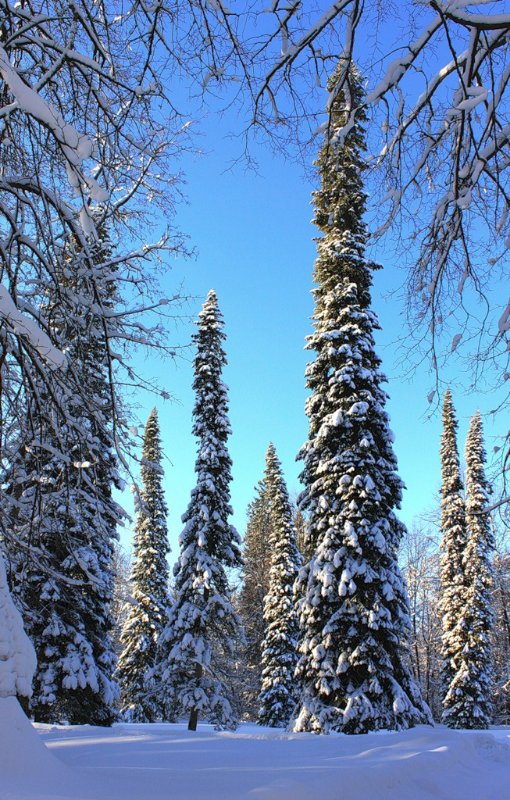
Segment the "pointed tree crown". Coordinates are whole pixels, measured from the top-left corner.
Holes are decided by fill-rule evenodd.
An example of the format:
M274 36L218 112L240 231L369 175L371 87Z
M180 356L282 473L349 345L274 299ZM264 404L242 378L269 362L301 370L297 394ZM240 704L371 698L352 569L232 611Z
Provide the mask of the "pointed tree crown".
M259 723L274 726L286 726L295 707L297 696L294 674L297 658L298 623L293 591L301 561L301 557L297 548L292 512L280 462L271 442L266 453L266 467L264 481L267 488L272 524L270 545L271 555L268 590L264 600L264 639L262 645L262 680L259 698Z
M134 722L153 722L165 715L158 701L157 694L151 691L149 674L155 664L159 636L166 624L170 601L168 584L169 574L167 559L169 549L167 527L167 508L162 487L163 469L159 423L156 407L150 413L145 426L141 467L142 486L137 501L137 510L131 578L133 601L121 634L123 650L119 660L118 674L122 692L122 713L125 719Z
M222 371L226 358L222 345L225 338L222 319L215 292L210 290L198 319L198 329L194 336L196 345L194 389L196 395L193 430L198 439L198 451L195 465L196 481L187 510L183 516L184 529L180 537L180 557L174 569L175 583L175 598L169 613L168 624L160 639L155 675L173 713L190 713L189 727L195 730L199 715L204 716L220 728L235 727L236 717L231 702L231 693L223 678L227 662L241 636L239 619L232 606L227 568L241 566L240 538L228 520L233 511L230 505L231 460L226 446L230 428L228 417L228 391L222 380Z
M327 137L317 160L322 187L313 195L316 208L315 222L323 235L317 241L318 254L314 270L315 290L314 331L306 343L316 358L307 368L309 437L299 454L305 464L301 477L305 488L300 498L300 509L308 514L306 549L312 557L299 576L301 642L297 673L302 689L294 730L361 732L381 728L400 728L429 720L428 711L408 669L405 643L409 628L407 592L397 562L397 550L405 529L393 511L399 506L403 484L399 476L385 404L387 399L373 334L378 322L370 307L371 277L375 266L366 256L367 231L363 218L366 201L363 185L364 120L361 110L347 133L339 131L344 121L344 96L334 93L333 78ZM361 81L353 70L349 90L360 100Z

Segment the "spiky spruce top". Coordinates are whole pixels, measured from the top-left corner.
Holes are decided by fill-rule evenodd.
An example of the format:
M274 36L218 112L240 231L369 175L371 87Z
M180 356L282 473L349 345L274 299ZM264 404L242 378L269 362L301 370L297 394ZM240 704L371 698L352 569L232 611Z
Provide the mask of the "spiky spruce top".
M442 660L441 672L443 691L443 708L442 721L450 726L455 726L456 713L455 708L456 700L451 691L452 682L458 670L463 643L459 635L458 627L464 611L465 599L465 586L463 564L463 557L467 541L464 494L464 488L461 475L457 439L458 424L456 418L451 393L448 389L445 394L442 413L443 425L440 450L442 482L441 487L441 527L442 535L441 550L441 596L440 607L442 619L442 638L441 642Z
M400 504L402 483L399 478L385 406L386 399L372 332L378 323L370 307L371 273L376 266L364 256L367 234L363 217L366 201L363 186L364 119L361 112L343 141L337 135L345 120L342 96L332 99L328 134L318 160L321 189L314 194L315 222L321 232L314 274L314 330L306 346L317 354L305 373L311 394L306 406L310 435L299 456L304 462L301 509L308 513L308 546L314 555L300 575L299 590L303 597L300 608L301 642L297 675L302 688L299 710L293 724L294 730L357 733L383 728L398 729L429 720L429 713L407 667L404 646L409 624L407 595L397 563L397 548L405 529L393 512ZM361 87L357 75L350 74L354 104L360 103ZM336 84L334 75L329 88Z
M466 522L467 540L461 561L464 577L463 602L456 628L450 633L456 647L454 663L455 671L444 702L445 712L443 716L450 728L487 729L491 721L493 669L492 665L491 636L493 621L493 577L492 562L495 546L490 517L486 512L490 490L485 474L485 453L481 418L478 412L471 420L465 446L466 474Z
M155 407L148 416L144 434L141 473L142 484L137 504L137 518L135 530L131 579L132 583L133 603L121 634L123 650L119 659L118 676L121 687L121 712L124 718L134 722L154 722L162 716L157 697L147 691L147 673L155 664L158 638L166 624L169 602L167 553L169 549L166 517L167 509L162 484L163 472L160 433L157 411Z
M200 315L195 340L197 349L193 387L196 395L193 432L198 439L198 453L195 468L197 479L188 508L183 517L185 527L180 538L180 556L175 568L175 600L170 610L168 625L160 638L158 675L168 696L168 701L179 713L194 710L220 728L234 727L236 722L229 699L229 692L217 672L217 661L232 652L240 634L238 618L232 607L226 568L239 567L241 563L239 536L228 520L232 512L230 501L231 462L227 447L229 432L227 389L221 378L226 359L222 344L225 338L222 317L215 292L210 290Z

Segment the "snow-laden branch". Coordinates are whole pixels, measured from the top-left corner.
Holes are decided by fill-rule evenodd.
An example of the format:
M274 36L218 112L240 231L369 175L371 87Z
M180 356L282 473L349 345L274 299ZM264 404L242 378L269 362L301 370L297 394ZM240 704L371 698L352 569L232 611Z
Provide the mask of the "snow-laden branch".
M60 350L53 345L49 337L35 321L20 312L17 308L12 298L6 288L0 284L0 316L12 329L15 334L26 338L32 347L36 350L52 369L56 369L64 366L66 362L66 357Z
M10 62L4 47L0 43L0 74L14 96L17 107L39 121L49 129L60 144L69 163L74 166L79 166L83 161L92 155L93 143L89 136L79 134L71 124L66 124L60 113L49 105L40 95L24 82Z
M92 156L94 144L90 136L79 133L73 125L66 123L61 113L42 98L40 94L29 86L20 76L10 61L4 48L0 43L0 74L15 99L11 106L19 108L49 130L61 147L65 160L65 166L70 186L79 194L84 186L91 199L96 202L106 202L110 194L100 187L94 176L83 175L81 167L84 161ZM95 230L87 204L84 202L80 215L80 222L85 235L93 235Z
M441 0L431 0L429 4L434 9L440 12L442 17L461 24L469 28L474 28L485 31L490 30L496 30L510 26L510 14L480 14L470 13L464 9L468 6L484 4L473 2L469 3L452 0L445 2Z
M475 514L486 515L491 513L495 510L501 507L510 503L510 496L505 496L498 501L484 508L483 511L475 512Z
M499 347L500 383L509 369L510 331L506 292L494 295L496 308L474 310L473 297L487 304L485 289L491 285L498 261L507 257L510 244L510 18L508 2L445 0L403 0L399 5L399 26L383 3L339 0L311 8L311 4L277 3L250 6L258 27L239 26L232 60L206 60L199 85L204 94L212 84L226 86L234 77L240 87L239 95L249 102L251 123L246 134L246 151L249 157L250 134L264 130L282 152L296 151L310 163L310 143L316 151L316 136L330 130L328 111L335 99L341 97L345 108L345 126L337 135L344 140L359 117L367 127L370 228L382 237L390 228L401 240L409 268L407 275L408 302L415 343L426 346L435 372L441 362L437 337L444 335L443 354L457 353L461 358L474 341L476 370L480 371L484 352L492 356ZM353 64L363 76L366 92L361 108L353 108L349 77ZM445 330L451 319L462 326L462 340L454 337L455 328ZM337 81L334 87L327 83L333 72ZM237 73L231 68L237 58Z

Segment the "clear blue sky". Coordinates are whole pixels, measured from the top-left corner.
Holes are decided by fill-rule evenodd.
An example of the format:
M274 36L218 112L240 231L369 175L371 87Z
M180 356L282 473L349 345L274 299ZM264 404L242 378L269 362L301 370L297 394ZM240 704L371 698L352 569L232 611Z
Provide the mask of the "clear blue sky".
M230 406L233 434L229 443L233 464L232 502L236 527L244 533L246 507L263 472L265 450L272 440L281 459L291 496L298 493L300 465L294 458L306 436L304 368L311 355L304 350L304 338L310 331L312 269L315 256L311 193L315 186L304 179L302 167L271 154L268 149L257 148L258 175L239 166L228 170L237 145L225 137L229 122L215 118L202 124L207 155L185 161L189 205L178 208L177 222L199 252L196 260L174 262L164 280L164 289L171 295L182 281L187 294L196 296L185 309L195 318L210 287L216 290L226 324L228 365L224 377L230 391ZM440 415L426 400L435 383L426 363L419 365L406 377L400 364L400 343L408 337L401 298L389 295L402 284L405 274L399 267L399 255L388 240L375 254L384 267L376 276L372 302L383 329L378 336L378 351L388 378L389 410L401 475L407 486L401 516L409 526L414 516L433 507L439 485L439 459ZM191 434L192 392L192 351L187 359L176 362L145 361L141 367L147 377L156 376L163 388L177 397L177 403L141 394L140 418L144 421L154 404L159 412L165 456L165 483L173 561L177 557L181 515L185 511L194 482L195 441ZM441 375L450 383L460 420L459 446L462 452L468 421L477 408L486 413L496 404L490 395L464 393L461 384L467 382L460 351L447 361ZM503 417L486 419L487 449L491 452L497 435L505 433ZM194 327L190 321L170 332L170 340L179 343L189 341ZM121 542L129 549L130 535L124 531ZM131 501L128 492L121 500L129 510Z

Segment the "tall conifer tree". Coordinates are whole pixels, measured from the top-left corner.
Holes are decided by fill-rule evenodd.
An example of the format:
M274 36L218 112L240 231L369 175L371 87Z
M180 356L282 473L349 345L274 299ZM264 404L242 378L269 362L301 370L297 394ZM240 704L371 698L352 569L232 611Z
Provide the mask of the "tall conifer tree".
M460 625L464 611L465 601L465 584L463 562L467 541L464 494L457 440L457 422L451 392L446 390L443 407L443 427L440 450L442 479L441 490L441 529L442 533L441 580L441 598L440 605L442 621L442 665L441 674L443 689L443 708L442 721L451 727L456 727L457 712L455 694L450 690L460 665L461 653L465 643Z
M264 600L264 617L265 633L262 645L262 679L260 695L258 720L260 724L284 728L288 723L297 699L294 678L297 654L298 623L293 594L294 585L302 559L296 546L296 535L292 517L292 511L281 467L274 446L270 443L266 456L265 484L269 503L272 525L270 544L271 548L271 561L268 590Z
M226 657L234 652L236 641L240 636L240 621L231 604L231 591L225 569L241 566L240 543L239 536L228 520L232 512L230 503L231 461L227 448L229 429L227 388L221 378L225 363L223 321L215 292L211 290L199 315L198 330L194 338L197 347L193 388L196 396L193 432L198 439L198 454L195 467L197 482L183 518L185 526L180 538L180 556L175 568L175 600L170 610L168 625L161 635L155 674L168 705L175 712L189 713L189 729L195 730L200 715L220 728L235 728L236 720L221 673Z
M13 590L24 616L26 628L34 644L38 662L31 702L32 713L39 721L107 725L114 721L118 688L113 676L115 661L111 633L113 625L110 609L113 596L113 552L122 513L112 496L113 487L119 484L113 438L110 376L105 361L106 346L103 308L98 309L98 295L103 306L112 308L116 301L116 277L109 263L110 246L106 235L94 245L93 277L85 266L80 272L80 253L74 253L76 261L71 279L64 263L59 291L66 293L65 315L53 290L48 296L46 312L56 341L61 342L67 356L66 390L47 379L43 387L34 387L25 430L20 431L17 455L8 479L8 494L12 501L11 522L24 548L11 554ZM58 406L53 403L52 391L60 393Z
M374 331L378 322L371 308L370 290L374 265L365 255L367 232L363 218L366 200L363 188L364 115L359 111L354 125L344 137L338 133L346 120L342 95L335 96L335 74L328 87L332 95L327 136L317 161L322 185L315 195L315 223L321 232L314 275L315 285L314 331L306 345L317 354L307 370L309 437L300 454L304 462L301 510L308 512L308 546L313 554L299 578L301 642L297 676L302 689L293 729L297 731L361 733L372 730L405 728L429 720L429 712L410 673L405 645L409 629L408 599L397 561L397 550L405 529L393 512L400 505L402 484L398 474L382 384L384 380L374 348ZM361 99L360 79L352 70L350 92L355 104Z
M485 454L481 418L478 412L472 419L467 436L465 452L466 468L466 515L467 543L462 554L462 567L464 578L463 599L455 632L457 651L453 660L455 671L445 698L445 720L450 728L488 729L491 718L492 665L491 638L493 619L492 597L493 585L492 562L495 544L489 516L486 512L490 487L485 475Z
M163 716L156 692L151 691L149 673L155 665L158 638L166 624L169 604L167 555L169 550L166 518L167 511L162 484L163 471L161 443L157 411L155 407L150 413L145 427L141 471L142 486L137 503L137 519L135 531L132 575L132 604L121 635L123 650L119 659L118 676L121 688L121 712L126 719L136 722L152 722Z

